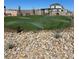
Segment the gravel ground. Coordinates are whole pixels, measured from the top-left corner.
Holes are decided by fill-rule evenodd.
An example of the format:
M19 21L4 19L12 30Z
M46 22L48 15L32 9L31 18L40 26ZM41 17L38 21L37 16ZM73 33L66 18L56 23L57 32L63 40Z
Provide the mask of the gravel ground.
M34 31L24 32L19 33L15 32L7 32L7 30L4 34L4 44L5 42L4 47L5 47L4 50L5 50L4 53L5 59L74 59L74 32L73 28L67 28L69 29L59 30L45 30L33 32Z

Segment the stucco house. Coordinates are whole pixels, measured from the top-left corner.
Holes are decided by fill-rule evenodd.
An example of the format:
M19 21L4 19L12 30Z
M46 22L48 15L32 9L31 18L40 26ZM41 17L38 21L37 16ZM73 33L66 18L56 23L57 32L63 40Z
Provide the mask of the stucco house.
M51 15L66 15L64 16L68 15L66 16L72 15L72 12L71 12L63 7L62 5L58 3L55 3L50 5L51 11L50 10Z
M17 16L17 10L9 9L7 9L5 15L6 16Z

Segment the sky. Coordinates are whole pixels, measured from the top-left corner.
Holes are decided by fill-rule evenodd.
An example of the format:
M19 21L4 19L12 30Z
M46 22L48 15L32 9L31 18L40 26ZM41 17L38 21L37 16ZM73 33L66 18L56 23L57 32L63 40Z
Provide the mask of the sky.
M27 9L25 10L30 9L36 9L45 8L49 8L50 5L54 3L59 3L65 7L63 8L70 10L70 11L74 11L74 0L4 0L4 5L5 5L7 9L18 9L18 6L21 6L22 11L23 10Z

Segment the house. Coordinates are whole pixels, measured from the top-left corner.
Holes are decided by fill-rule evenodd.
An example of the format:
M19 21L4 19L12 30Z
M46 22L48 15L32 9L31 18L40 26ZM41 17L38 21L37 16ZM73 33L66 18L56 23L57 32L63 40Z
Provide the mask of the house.
M9 9L7 9L5 15L6 16L17 16L17 10Z
M71 15L71 12L70 12L66 9L60 4L58 3L53 3L55 4L51 4L50 7L50 15L66 15L64 16L68 15Z

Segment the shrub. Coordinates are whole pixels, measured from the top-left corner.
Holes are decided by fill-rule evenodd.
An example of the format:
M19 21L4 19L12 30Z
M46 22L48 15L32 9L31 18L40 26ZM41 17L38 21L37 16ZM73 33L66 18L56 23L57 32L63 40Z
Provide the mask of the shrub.
M56 32L54 37L57 39L61 37L60 33Z
M11 49L15 47L14 44L9 44L9 47L7 48Z
M23 29L21 26L18 26L17 29L17 33L19 33L24 30Z

